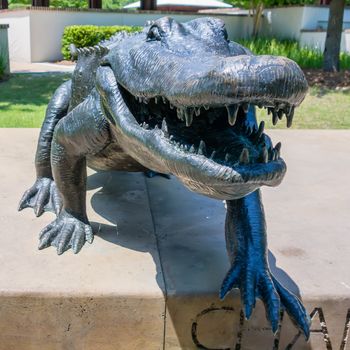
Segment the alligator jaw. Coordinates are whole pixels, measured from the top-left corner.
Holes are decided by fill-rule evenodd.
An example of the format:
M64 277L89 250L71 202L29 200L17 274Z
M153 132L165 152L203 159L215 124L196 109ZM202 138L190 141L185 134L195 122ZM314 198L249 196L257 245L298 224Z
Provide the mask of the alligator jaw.
M246 106L242 106L238 109L235 124L224 106L213 110L203 108L201 115L193 116L192 124L187 120L185 115L183 120L178 119L176 110L171 108L168 102L164 99L137 102L137 98L118 85L119 96L117 105L119 110L115 113L116 136L121 146L126 152L140 163L158 172L171 173L178 177L188 188L196 192L218 199L234 199L242 197L263 185L276 186L282 181L286 170L286 165L279 155L280 145L272 147L268 137L263 132L263 123L258 130L254 130L245 123L247 115L245 111ZM222 143L215 141L222 134ZM200 125L205 121L205 129ZM195 143L189 145L190 140ZM142 107L148 106L146 110Z

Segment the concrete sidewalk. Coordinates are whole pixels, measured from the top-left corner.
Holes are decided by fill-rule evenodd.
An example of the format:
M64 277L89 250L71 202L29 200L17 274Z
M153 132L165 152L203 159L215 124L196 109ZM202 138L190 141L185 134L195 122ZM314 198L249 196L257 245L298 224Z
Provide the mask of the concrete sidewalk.
M268 228L269 258L272 271L281 282L300 295L313 318L311 340L307 344L284 314L279 334L274 338L266 321L263 306L258 302L250 322L241 317L239 297L236 293L222 301L218 300L218 291L229 266L226 254L223 229L225 213L223 203L190 193L174 177L170 180L159 178L147 179L141 174L88 172L88 215L97 233L92 245L86 245L78 255L68 252L58 257L53 247L38 252L38 232L55 218L48 213L37 219L31 209L18 213L16 207L23 192L33 184L35 177L34 158L38 129L0 129L0 228L1 232L0 261L0 350L61 350L170 349L300 350L345 349L350 319L350 222L349 218L350 200L350 131L268 131L275 143L282 140L282 155L288 166L286 178L279 188L264 188L263 193Z
M56 73L73 72L75 65L69 65L57 64L48 62L32 63L19 62L11 61L10 64L10 69L11 73Z

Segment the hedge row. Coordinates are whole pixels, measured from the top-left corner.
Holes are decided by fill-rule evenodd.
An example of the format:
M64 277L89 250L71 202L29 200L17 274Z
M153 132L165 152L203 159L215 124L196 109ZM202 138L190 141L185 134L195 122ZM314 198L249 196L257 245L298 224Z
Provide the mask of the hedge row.
M108 39L116 33L121 31L132 32L140 31L142 29L139 27L123 26L105 26L83 25L74 25L65 27L62 38L62 52L64 59L69 60L71 57L69 49L69 44L74 44L78 48L96 45L99 41Z

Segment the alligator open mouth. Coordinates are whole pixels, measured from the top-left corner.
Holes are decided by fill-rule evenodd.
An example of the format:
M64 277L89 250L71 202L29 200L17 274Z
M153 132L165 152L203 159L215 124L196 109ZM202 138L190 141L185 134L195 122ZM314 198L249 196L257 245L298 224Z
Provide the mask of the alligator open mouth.
M208 196L225 199L237 198L250 192L263 185L275 186L281 182L286 170L286 166L280 155L281 143L277 143L274 148L270 139L264 132L264 121L257 128L254 124L252 116L254 105L243 101L239 104L223 106L174 107L165 97L159 96L152 98L139 97L135 96L119 85L120 90L124 101L143 133L150 134L155 138L162 138L164 162L168 164L168 170L177 176L191 189ZM292 125L294 106L283 103L273 106L258 102L258 107L267 108L267 114L271 114L274 125L285 116L288 127ZM181 158L184 162L166 161L170 151L177 153L177 161ZM192 170L197 167L198 173Z

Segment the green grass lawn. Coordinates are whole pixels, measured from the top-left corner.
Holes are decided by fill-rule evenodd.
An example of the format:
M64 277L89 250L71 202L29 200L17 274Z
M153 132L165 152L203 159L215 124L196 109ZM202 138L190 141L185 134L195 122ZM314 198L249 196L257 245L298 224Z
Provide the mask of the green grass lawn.
M40 127L44 116L46 107L53 92L59 85L70 77L70 74L49 74L14 74L8 81L0 82L0 127ZM327 90L323 90L312 88L301 106L296 109L293 126L293 128L326 129L345 129L350 128L350 92L346 92ZM258 110L258 118L265 120L267 127L271 127L271 117L266 117L266 109ZM277 124L276 128L285 128L285 117L283 120Z

